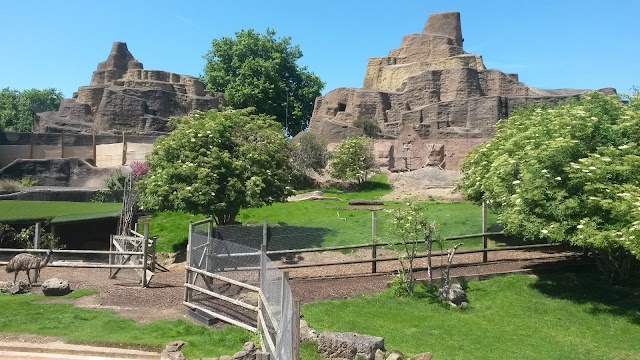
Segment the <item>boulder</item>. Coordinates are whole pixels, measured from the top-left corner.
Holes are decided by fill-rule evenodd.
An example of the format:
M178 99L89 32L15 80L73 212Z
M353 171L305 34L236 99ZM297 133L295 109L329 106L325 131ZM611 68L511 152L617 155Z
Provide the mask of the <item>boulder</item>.
M42 285L42 291L45 296L62 296L70 293L71 291L70 286L67 280L56 278L52 278L45 281Z
M357 356L367 360L374 360L376 351L384 349L384 339L380 337L350 333L328 332L323 332L318 339L318 352L322 354L325 358L334 359L352 359Z
M301 319L300 322L300 337L301 341L304 341L313 342L317 341L319 336L318 332L314 329L308 326L307 322L303 319Z
M256 358L256 352L257 350L254 343L252 342L247 342L243 345L243 349L241 351L237 352L232 356L231 355L231 360L255 360Z
M380 350L382 349L377 349L374 355L374 360L385 360L385 356L384 351Z
M29 292L32 286L28 282L28 281L24 279L20 280L16 283L10 283L10 284L7 288L7 293L11 294L11 295L27 293Z
M396 350L392 350L387 356L386 360L402 360L404 359L404 355L400 352Z
M181 351L181 348L187 343L183 341L173 341L167 344L161 354L161 360L187 360Z
M467 300L466 293L460 284L453 284L442 288L440 292L440 297L442 301L447 302L453 305L461 307L467 307Z

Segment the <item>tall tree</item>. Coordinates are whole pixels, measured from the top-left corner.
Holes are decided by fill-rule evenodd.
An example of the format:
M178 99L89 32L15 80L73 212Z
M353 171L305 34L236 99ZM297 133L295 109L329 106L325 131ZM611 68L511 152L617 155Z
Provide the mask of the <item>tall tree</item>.
M319 96L324 84L319 77L296 63L303 55L298 45L292 45L289 37L277 38L274 29L267 29L264 35L250 29L237 32L235 38L227 37L213 40L211 49L204 56L206 62L203 79L209 90L223 92L228 106L235 108L255 107L258 112L275 117L291 136L307 128L313 109L315 98Z
M62 97L62 93L52 88L40 90L38 89L32 89L21 91L5 88L0 91L0 130L15 132L30 132L32 129L33 119L35 114L40 112L58 110Z
M592 93L575 102L550 108L529 108L517 112L506 120L498 123L494 140L481 145L470 152L464 160L461 187L466 198L476 202L486 201L497 212L506 232L526 238L546 238L555 242L565 242L586 248L594 255L611 281L626 278L633 258L640 259L640 131L640 96L634 95L626 105L617 97L609 97L596 93Z
M195 214L204 214L212 216L218 224L231 224L241 208L258 207L284 200L289 194L289 183L292 170L289 155L288 141L283 134L279 124L266 115L253 115L249 109L220 111L211 110L205 113L197 111L176 120L176 129L169 134L158 139L151 154L148 158L149 173L139 181L140 203L145 210L180 210Z

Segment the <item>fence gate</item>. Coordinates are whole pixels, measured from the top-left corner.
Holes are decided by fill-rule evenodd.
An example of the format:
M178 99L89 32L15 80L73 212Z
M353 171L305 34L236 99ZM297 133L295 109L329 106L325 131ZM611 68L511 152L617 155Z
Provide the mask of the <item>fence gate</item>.
M155 263L154 254L148 250L155 248L152 240L152 245L148 244L150 240L147 235L147 231L145 231L145 236L134 236L112 235L110 241L110 251L115 252L109 255L110 274L109 278L115 278L122 269L133 269L140 277L142 286L146 287L154 274L151 270Z
M269 259L265 253L266 247L260 247L267 235L266 223L262 226L247 226L235 225L215 227L210 219L190 224L186 271L184 303L191 311L199 312L246 329L260 333L263 350L271 355L271 360L285 360L298 359L299 327L299 305L293 298L286 273L281 272Z

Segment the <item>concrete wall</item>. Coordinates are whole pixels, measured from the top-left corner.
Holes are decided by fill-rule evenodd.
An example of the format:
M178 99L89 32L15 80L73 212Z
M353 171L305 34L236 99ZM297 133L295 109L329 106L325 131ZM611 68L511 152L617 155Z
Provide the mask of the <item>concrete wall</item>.
M156 137L149 136L131 135L121 136L113 135L67 134L21 133L0 133L0 169L17 159L53 159L77 157L91 163L98 167L108 167L129 164L134 161L144 161L146 157L152 150ZM95 160L94 157L94 145L95 147Z

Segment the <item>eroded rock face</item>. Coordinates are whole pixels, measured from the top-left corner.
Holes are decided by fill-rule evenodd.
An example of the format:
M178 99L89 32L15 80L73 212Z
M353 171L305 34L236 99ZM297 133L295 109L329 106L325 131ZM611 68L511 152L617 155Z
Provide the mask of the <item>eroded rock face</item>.
M459 139L469 139L473 145L491 138L496 121L508 117L515 107L525 104L556 104L581 95L589 91L571 89L549 90L536 89L518 81L518 75L485 68L481 55L467 54L463 49L463 40L459 12L431 14L422 32L404 36L399 48L390 51L388 56L369 59L362 89L348 88L338 88L317 99L310 123L310 131L319 135L330 143L340 141L348 136L363 134L362 130L353 126L354 119L367 118L376 121L385 137L396 139L376 148L386 154L387 167L393 171L406 171L428 166L456 168L468 149L460 149ZM606 93L615 93L615 89L601 89ZM449 150L449 143L456 147L454 151Z
M110 54L104 62L100 62L93 74L90 85L80 87L71 99L63 99L58 112L44 112L37 115L34 126L35 132L112 133L125 131L129 133L150 134L166 132L167 119L172 116L186 115L193 110L207 110L217 108L224 103L222 94L206 91L203 83L195 77L156 70L144 70L142 64L134 58L128 49L126 43L114 42Z

